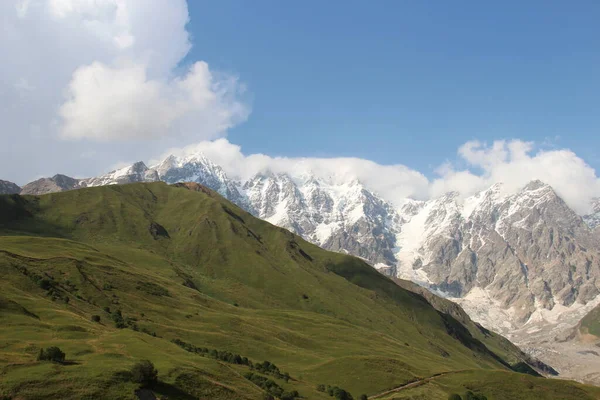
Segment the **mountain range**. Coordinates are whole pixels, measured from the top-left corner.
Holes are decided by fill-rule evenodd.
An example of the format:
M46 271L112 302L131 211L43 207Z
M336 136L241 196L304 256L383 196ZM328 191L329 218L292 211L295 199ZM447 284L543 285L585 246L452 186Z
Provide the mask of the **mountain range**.
M573 399L590 400L600 395L600 389L569 381L541 378L536 370L548 373L552 370L532 360L509 341L473 322L459 305L438 297L413 283L383 276L360 258L321 249L298 236L255 217L199 183L152 182L94 187L33 196L13 194L0 196L0 342L0 397L17 399L147 398L235 400L364 399L426 398L444 400L459 393L467 398ZM157 382L139 389L134 366L141 358L151 361L158 371ZM47 362L37 356L57 346L65 361Z
M321 178L314 174L290 174L265 171L243 181L228 176L223 169L201 153L180 157L171 156L148 168L142 161L95 178L75 179L60 175L41 179L24 186L20 194L40 194L89 187L140 182L196 182L210 188L255 216L289 230L326 249L355 255L367 261L384 274L413 281L442 296L458 302L474 320L527 347L533 332L543 332L553 336L572 328L600 302L600 200L595 199L592 214L581 216L571 209L550 186L540 181L533 181L516 192L508 192L501 182L466 199L453 192L425 202L406 198L399 204L380 197L358 180L341 181Z

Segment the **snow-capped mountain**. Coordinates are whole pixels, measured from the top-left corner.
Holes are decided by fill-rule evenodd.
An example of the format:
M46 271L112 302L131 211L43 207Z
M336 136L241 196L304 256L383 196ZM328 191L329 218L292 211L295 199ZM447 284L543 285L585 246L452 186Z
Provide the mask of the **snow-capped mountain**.
M515 194L503 195L502 184L496 184L489 189L462 201L454 193L419 205L419 211L401 226L397 242L398 273L402 277L414 280L455 299L477 320L489 327L505 333L513 333L520 328L557 323L561 314L564 322L592 307L598 301L600 269L600 244L582 218L569 208L551 187L539 181L533 181Z
M255 215L272 223L286 228L327 249L349 253L366 259L383 273L412 280L460 303L477 322L506 334L563 322L576 325L578 316L600 303L600 229L592 230L600 222L600 201L595 201L595 212L583 218L570 209L551 187L539 181L533 181L516 193L510 193L499 183L465 200L455 192L427 201L406 200L399 206L379 197L357 180L342 181L322 178L306 172L295 175L266 171L243 181L228 177L224 170L202 154L193 154L183 157L170 156L150 168L140 162L99 177L80 180L58 176L37 182L31 194L91 186L163 180L168 183L196 182L211 188Z
M149 168L140 162L96 178L85 179L83 185L92 186L162 180L170 184L180 182L197 182L209 187L253 214L274 224L286 228L327 249L347 252L374 262L393 266L396 261L393 252L398 215L392 206L369 191L357 180L340 184L316 179L314 176L292 177L286 174L262 173L242 182L229 178L222 168L201 154L194 154L184 157L169 156L159 163Z
M599 227L600 227L600 198L595 198L592 202L592 213L589 214L583 217L587 224L593 229Z
M122 184L140 182L150 182L159 181L159 176L156 170L150 169L142 162L137 162L132 165L116 170L101 176L82 180L83 185L88 187L101 186L115 184Z
M394 239L394 227L397 223L398 215L390 205L370 192L357 180L339 184L319 180L312 176L295 179L286 174L258 174L243 184L242 189L255 215L276 225L284 227L299 234L308 240L330 250L347 252L374 262L393 264L395 260L393 255Z
M223 169L201 154L196 154L181 158L178 158L174 156L170 156L150 169L156 171L159 179L170 184L181 182L195 182L200 183L216 191L228 199L244 208L248 209L248 204L246 200L239 192L239 183L229 179Z

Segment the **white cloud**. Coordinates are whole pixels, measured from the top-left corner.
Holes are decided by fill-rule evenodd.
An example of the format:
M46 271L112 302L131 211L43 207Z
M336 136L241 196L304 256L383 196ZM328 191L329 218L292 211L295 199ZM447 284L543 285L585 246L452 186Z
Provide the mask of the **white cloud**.
M423 174L403 165L381 165L368 160L356 158L300 158L272 157L262 154L245 155L240 147L224 139L203 142L180 149L169 149L161 158L171 154L183 156L200 152L224 168L225 172L233 178L244 180L259 172L270 171L287 173L299 179L308 172L335 182L345 182L356 179L388 201L401 206L407 197L424 200L437 197L449 191L457 191L464 197L485 189L498 182L503 182L507 193L516 191L532 180L538 179L551 185L562 198L578 213L584 214L590 211L590 200L600 195L600 182L594 170L570 150L535 151L534 143L517 140L492 142L489 146L480 142L468 142L458 149L458 156L477 170L457 170L452 163L445 163L436 170L438 177L430 180Z
M243 121L248 115L247 107L236 99L236 84L224 85L215 80L205 62L197 62L191 67L186 75L167 82L148 79L145 66L133 64L114 68L100 63L94 63L88 66L81 67L74 73L68 89L68 99L61 107L59 112L63 122L61 133L64 138L74 139L87 138L98 140L109 140L154 138L166 135L182 136L187 133L196 133L207 139L217 137L238 122Z
M504 182L505 190L512 192L525 185L532 180L538 179L552 186L555 190L573 209L582 214L590 211L590 198L600 196L600 182L594 169L572 151L565 149L534 151L535 147L533 143L516 140L507 141L501 140L494 142L489 146L477 141L469 142L459 148L459 155L474 167L481 169L480 174L469 171L456 171L451 168L441 171L441 177L432 182L432 195L438 195L444 191L455 190L465 195L469 195L492 185L497 182Z
M142 149L150 153L176 144L212 139L226 135L226 129L246 120L250 108L244 101L244 87L235 76L215 72L202 60L189 60L190 65L179 65L191 49L190 36L186 28L189 18L187 3L183 0L16 0L0 2L0 50L6 62L0 63L0 118L4 125L0 137L5 144L0 150L0 169L12 173L4 177L24 182L49 170L75 174L94 174L99 165L110 165L118 160L140 157ZM90 146L94 147L96 157L88 163L74 162L71 155L87 152ZM17 170L11 167L19 163L24 153L32 160ZM32 136L31 126L39 126L39 132ZM118 146L110 145L110 141L122 140Z
M196 60L186 69L179 65L192 47L186 25L189 19L186 0L20 0L0 2L0 52L7 61L0 64L0 117L3 127L0 137L5 145L0 147L0 171L9 171L12 175L0 177L25 183L36 175L60 173L89 176L98 173L98 165L110 165L120 160L139 159L180 143L203 142L180 151L202 150L225 168L228 174L242 178L266 169L298 175L309 172L340 181L358 179L387 199L398 203L407 197L427 199L454 189L466 196L500 181L505 182L508 190L514 190L533 179L539 179L552 185L568 204L581 213L587 211L590 197L600 196L600 185L595 171L573 152L563 149L540 150L535 144L518 140L493 142L489 145L470 141L458 149L459 163L447 163L438 169L434 180L401 164L383 166L368 160L353 158L296 158L272 157L261 154L245 155L240 148L223 139L206 142L224 136L228 129L245 120L250 109L243 99L244 85L234 76L223 75L211 70L206 62ZM23 154L28 156L28 163L22 163ZM127 139L115 146L112 141ZM467 163L467 169L456 166ZM72 157L83 153L86 157Z
M196 61L186 69L178 65L192 48L186 26L189 19L186 0L21 0L0 2L3 33L0 37L0 51L8 61L0 64L0 115L7 132L26 132L31 123L41 126L47 141L58 139L100 141L170 137L191 141L211 139L224 135L227 129L245 120L249 113L249 106L242 101L244 87L235 77L212 72L206 62Z

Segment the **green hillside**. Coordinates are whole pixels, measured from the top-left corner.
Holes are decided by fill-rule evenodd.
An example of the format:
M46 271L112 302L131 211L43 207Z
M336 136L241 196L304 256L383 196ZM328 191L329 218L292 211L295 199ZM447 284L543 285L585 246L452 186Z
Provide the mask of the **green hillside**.
M151 389L157 396L172 399L267 399L262 381L271 380L271 393L294 399L294 390L306 399L332 399L327 393L317 390L317 385L339 386L355 396L376 394L432 375L456 371L469 371L465 383L474 375L494 376L494 387L511 386L510 382L525 375L509 371L523 361L518 350L505 340L433 307L425 298L401 287L356 258L322 250L287 231L258 220L208 189L192 184L171 186L161 183L92 188L40 196L0 196L0 354L0 398L29 399L135 398L136 385L127 371L140 359L150 359L159 371L159 383ZM41 348L57 346L66 354L66 363L36 361ZM575 387L575 383L525 376L538 387ZM599 398L600 390L577 385L579 399ZM457 388L448 386L438 390L437 398L444 398ZM278 370L257 365L266 360L278 366ZM499 398L490 389L488 399Z
M579 324L579 328L582 334L590 334L600 338L600 306L598 306L593 309L583 318Z

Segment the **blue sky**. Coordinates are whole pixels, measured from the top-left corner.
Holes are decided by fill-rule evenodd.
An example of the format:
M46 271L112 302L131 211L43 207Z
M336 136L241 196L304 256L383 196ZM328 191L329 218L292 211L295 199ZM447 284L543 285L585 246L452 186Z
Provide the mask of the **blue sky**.
M228 137L231 142L241 145L245 153L293 156L358 156L386 164L402 163L429 175L444 159L455 160L457 147L469 140L490 141L511 137L534 142L543 147L570 148L597 170L600 166L600 1L456 2L424 1L305 1L301 2L222 0L217 2L189 2L190 24L193 47L186 60L204 59L215 69L237 74L247 86L253 109L248 121L231 130Z
M0 14L3 18L0 52L6 60L0 67L0 178L22 184L59 173L77 177L96 176L141 160L150 164L170 154L206 153L233 178L267 170L297 173L299 164L326 174L345 170L344 180L357 178L376 192L396 198L411 197L430 198L452 190L468 195L501 181L515 190L535 178L551 184L575 209L584 214L592 197L600 197L600 111L600 1L519 1L489 2L467 1L320 1L222 0L216 1L140 0L18 0L0 2Z

